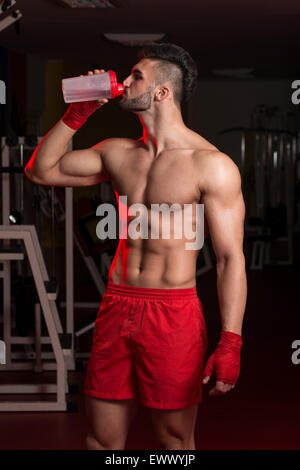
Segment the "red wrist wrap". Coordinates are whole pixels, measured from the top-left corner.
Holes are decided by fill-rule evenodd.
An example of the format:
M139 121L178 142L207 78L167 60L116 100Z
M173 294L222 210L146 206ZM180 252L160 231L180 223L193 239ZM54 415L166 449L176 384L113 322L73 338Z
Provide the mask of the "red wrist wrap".
M97 101L84 101L86 102L71 103L68 108L61 120L69 127L75 130L79 129L86 121L91 114L102 105L98 105Z
M216 373L216 380L224 382L234 384L236 383L240 372L240 354L242 343L242 339L241 335L227 331L222 331L220 340L214 353L210 357L207 362L203 372L203 376L211 376L214 369Z

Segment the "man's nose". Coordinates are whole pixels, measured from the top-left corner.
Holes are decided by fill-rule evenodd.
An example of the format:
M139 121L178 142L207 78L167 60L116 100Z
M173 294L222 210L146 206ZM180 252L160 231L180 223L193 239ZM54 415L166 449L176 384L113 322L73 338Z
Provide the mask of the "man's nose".
M126 88L130 86L130 74L123 82L124 87Z

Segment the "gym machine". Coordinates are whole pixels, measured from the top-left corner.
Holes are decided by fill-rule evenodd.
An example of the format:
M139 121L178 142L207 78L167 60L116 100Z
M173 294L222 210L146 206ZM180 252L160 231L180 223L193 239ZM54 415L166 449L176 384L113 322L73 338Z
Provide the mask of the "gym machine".
M260 105L254 109L251 118L251 127L238 127L222 130L218 134L236 133L240 141L240 153L238 165L240 170L246 207L245 238L245 243L252 246L250 258L250 269L262 269L266 265L292 265L294 258L294 226L295 182L296 164L299 153L300 133L283 126L287 121L286 116L276 107L269 108L264 105Z
M56 394L56 401L14 401L0 402L0 411L59 411L74 410L74 402L66 402L66 395L69 390L67 378L67 369L74 369L73 320L73 271L72 266L73 256L72 229L73 225L72 202L72 188L66 188L66 216L65 220L66 242L66 263L69 269L67 278L66 293L67 306L66 319L66 332L64 332L57 308L58 287L55 282L53 267L51 279L49 277L44 258L41 245L35 225L26 224L27 211L23 209L25 204L23 183L24 173L24 154L27 150L31 153L41 139L19 137L14 139L2 137L1 144L2 204L2 224L0 228L0 262L3 266L0 276L3 280L3 337L6 351L5 364L1 364L1 371L30 370L36 372L41 372L45 370L56 370L56 384L0 384L0 394ZM34 307L34 335L12 335L12 329L16 324L16 318L13 318L12 291L11 279L13 263L18 263L18 271L23 283L25 271L24 266L26 260L29 264L34 283L30 298ZM14 361L15 357L12 351L12 345L24 345L28 350L33 345L35 350L31 358L34 362L27 356L25 361ZM11 197L13 192L10 183L11 174L20 176L20 182L15 187L17 195L14 209L11 210ZM42 351L42 345L51 345L55 361L43 360L46 353ZM42 317L41 312L48 332L48 336L41 336ZM12 160L11 155L15 151L20 159L17 165ZM39 207L37 193L35 199L35 209ZM28 311L28 305L24 302L24 316ZM16 202L17 198L19 203L16 209ZM54 220L52 218L52 232Z
M105 202L116 203L110 183L104 182L99 185L99 194L93 198L88 198L84 197L78 200L74 205L74 241L81 257L85 264L93 282L99 293L99 298L101 300L105 292L109 269L118 244L118 240L109 240L101 241L96 236L96 225L99 221L99 217L96 217L96 210L99 204ZM79 323L74 332L74 336L75 342L81 336L94 328L96 315L93 313ZM74 302L74 308L98 310L100 306L100 300L97 302ZM65 205L64 200L64 194L62 188L58 187L55 189L62 212ZM90 352L78 352L75 344L75 360L88 359ZM63 301L60 306L65 306Z

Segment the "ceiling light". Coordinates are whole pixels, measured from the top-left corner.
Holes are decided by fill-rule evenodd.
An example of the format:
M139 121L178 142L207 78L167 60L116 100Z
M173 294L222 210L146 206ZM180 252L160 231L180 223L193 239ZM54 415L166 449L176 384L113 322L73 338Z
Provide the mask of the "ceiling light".
M120 43L124 45L137 46L142 46L150 44L161 39L165 36L165 33L104 33L105 38L111 41Z
M213 69L212 73L217 76L227 77L232 78L254 78L253 74L254 70L253 68L239 68L235 69Z
M62 3L66 6L73 8L111 8L122 7L124 3L119 0L60 0L60 3Z

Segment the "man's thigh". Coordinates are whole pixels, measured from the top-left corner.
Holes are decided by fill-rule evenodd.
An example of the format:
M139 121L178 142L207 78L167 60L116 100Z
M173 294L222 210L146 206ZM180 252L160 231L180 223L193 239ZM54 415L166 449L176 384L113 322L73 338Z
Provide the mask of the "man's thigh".
M194 438L195 426L198 414L199 404L195 404L183 409L168 410L160 409L151 409L151 418L155 435L161 444L168 444L173 441L176 440L180 441L189 445L194 442Z
M136 399L113 400L94 398L95 397L85 395L85 404L86 412L89 424L89 435L97 441L97 443L106 448L114 448L114 446L121 448L125 446L127 435L132 422L138 410L139 405Z

